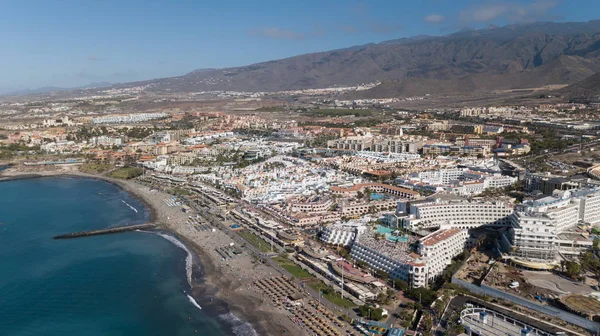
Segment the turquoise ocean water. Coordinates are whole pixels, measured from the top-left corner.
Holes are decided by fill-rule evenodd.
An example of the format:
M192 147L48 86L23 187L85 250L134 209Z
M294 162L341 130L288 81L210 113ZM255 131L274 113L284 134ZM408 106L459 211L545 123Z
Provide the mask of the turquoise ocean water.
M117 335L201 335L205 336L234 334L235 325L229 325L219 316L197 306L186 294L190 289L186 275L186 251L157 234L137 232L55 241L52 237L59 234L146 222L150 218L142 203L111 183L89 179L61 177L19 180L0 183L0 334L13 336L72 335L108 336Z

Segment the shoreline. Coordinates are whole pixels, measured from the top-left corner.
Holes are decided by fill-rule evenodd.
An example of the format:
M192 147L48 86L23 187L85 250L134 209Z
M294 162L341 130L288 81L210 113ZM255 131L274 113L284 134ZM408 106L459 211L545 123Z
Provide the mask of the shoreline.
M118 180L107 177L84 173L76 171L68 172L58 171L31 173L22 172L17 172L6 170L0 171L0 183L4 182L40 178L62 177L77 178L84 178L103 181L114 185L130 194L135 199L142 203L147 210L149 214L148 222L154 222L158 220L158 216L155 207L151 204L143 197L136 192L126 184ZM9 175L5 175L8 171Z
M166 234L176 239L188 249L192 259L192 282L188 287L192 293L185 293L192 296L200 305L207 315L213 317L230 330L243 329L241 335L280 335L282 330L286 330L288 334L299 335L305 335L304 330L300 329L285 316L264 302L262 296L251 290L252 284L252 279L241 276L242 268L250 268L254 270L258 265L245 263L241 267L218 260L218 256L211 255L210 246L202 246L196 237L188 237L189 233L182 222L183 216L187 220L188 214L183 213L177 208L166 209L164 203L157 202L156 196L163 197L172 196L160 191L154 191L152 196L149 192L142 191L145 187L132 181L119 180L108 177L84 173L77 171L63 171L23 172L8 169L0 172L0 182L47 177L60 177L85 178L104 181L112 184L125 191L143 204L149 213L149 221L159 224L158 228L147 232L155 234L160 233ZM268 267L261 272L265 276L269 276L277 271ZM221 240L229 238L224 233L217 229L215 234L222 234ZM253 331L251 334L245 324L250 324ZM215 239L202 241L208 243ZM267 275L265 271L272 271ZM239 274L240 278L236 279Z

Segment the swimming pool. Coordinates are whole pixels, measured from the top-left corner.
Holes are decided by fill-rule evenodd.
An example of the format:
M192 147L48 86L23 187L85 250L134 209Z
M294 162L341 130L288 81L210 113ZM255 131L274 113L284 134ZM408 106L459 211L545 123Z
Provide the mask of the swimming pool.
M387 195L383 194L375 193L371 193L370 196L370 200L371 200L375 201L389 198Z
M380 225L376 225L376 232L382 234L384 234L389 241L406 242L410 239L406 235L402 236L393 236L392 233L397 230L395 229Z

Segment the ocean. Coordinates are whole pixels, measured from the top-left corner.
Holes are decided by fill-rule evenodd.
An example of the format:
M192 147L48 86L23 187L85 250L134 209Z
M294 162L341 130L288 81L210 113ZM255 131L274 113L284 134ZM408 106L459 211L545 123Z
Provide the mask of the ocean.
M52 240L53 235L147 222L150 216L142 203L115 185L100 180L65 177L50 177L0 182L0 335L21 336L64 335L109 336L116 335L139 336L164 335L230 335L243 323L228 314L220 316L202 308L189 296L190 288L186 263L190 257L181 244L170 237L154 233L136 232L63 240Z

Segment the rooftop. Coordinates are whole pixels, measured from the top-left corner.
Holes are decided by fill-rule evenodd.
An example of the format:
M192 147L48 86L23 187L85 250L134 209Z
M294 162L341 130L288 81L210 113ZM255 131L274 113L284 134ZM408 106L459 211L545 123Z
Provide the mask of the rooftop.
M456 228L451 229L439 230L438 230L420 240L421 244L427 246L433 246L440 242L449 238L453 236L462 231L463 230Z

